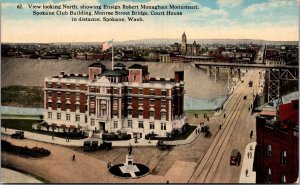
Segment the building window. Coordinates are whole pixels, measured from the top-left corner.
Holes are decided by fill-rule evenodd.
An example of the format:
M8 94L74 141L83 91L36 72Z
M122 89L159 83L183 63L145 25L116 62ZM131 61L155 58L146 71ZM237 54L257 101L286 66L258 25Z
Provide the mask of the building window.
M119 89L114 89L113 92L115 94L119 94Z
M138 100L138 104L141 105L143 105L143 98L139 98Z
M69 99L70 99L70 92L67 92L66 94L66 98Z
M90 108L90 113L94 114L95 112L95 108Z
M52 107L52 102L48 102L48 107Z
M70 121L70 114L66 114L66 120L69 121Z
M266 183L271 183L271 170L269 167L267 172L266 179Z
M80 84L76 84L76 90L80 90Z
M155 95L155 93L154 89L150 89L150 95Z
M61 88L61 84L59 83L57 83L57 88Z
M114 109L113 111L113 115L116 115L117 117L118 113L118 110Z
M281 152L281 163L282 165L286 165L287 161L287 152L285 150Z
M166 112L161 112L161 120L166 120Z
M80 105L76 104L76 110L80 111Z
M131 104L132 102L132 97L128 97L127 101L128 99L128 104Z
M267 157L271 157L272 155L272 149L271 145L267 145L267 149L266 152L267 150L266 155Z
M76 115L75 119L77 123L78 122L80 121L80 115Z
M138 112L139 116L143 116L143 110L138 110Z
M134 81L136 81L136 75L134 75L133 78Z
M57 108L61 108L61 103L57 103Z
M60 98L61 98L61 92L57 92L57 97Z
M114 121L114 128L118 128L118 122L116 121Z
M138 128L144 128L143 123L143 121L138 121Z
M152 110L150 112L150 117L154 117L155 112Z
M283 173L281 176L281 182L279 183L286 183L286 177Z
M70 103L67 103L66 105L66 109L70 109L70 105L71 107Z
M48 83L47 86L48 88L52 88L52 83Z
M132 115L132 109L128 109L128 115Z
M132 120L128 120L128 128L132 128Z
M166 130L166 123L161 123L161 130Z
M150 122L149 127L149 129L155 129L154 124L153 122Z
M76 93L76 100L79 100L80 98L80 93Z
M70 90L70 84L66 84L68 90L69 88Z
M95 96L90 96L90 102L95 102Z
M86 84L85 86L85 91L89 90L88 89L88 86Z
M143 89L139 89L139 94L142 95L143 93Z
M93 92L95 92L95 87L90 87L90 91Z
M57 113L57 120L61 120L61 113Z
M52 97L52 92L50 91L48 91L48 97Z
M94 126L95 124L95 120L93 119L91 119L91 126Z
M166 90L162 90L161 93L162 96L166 96Z
M166 106L166 100L162 100L161 102L161 106L164 107Z
M154 105L154 101L155 103L154 99L150 99L150 105Z
M85 114L85 123L89 122L88 121L88 118Z
M48 112L48 118L51 119L52 119L52 112Z
M132 89L130 88L128 88L128 94L131 94L132 93Z

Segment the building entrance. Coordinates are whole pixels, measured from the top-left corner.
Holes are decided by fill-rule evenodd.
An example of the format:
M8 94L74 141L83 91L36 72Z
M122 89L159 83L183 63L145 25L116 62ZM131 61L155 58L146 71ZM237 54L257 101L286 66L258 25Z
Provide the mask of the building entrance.
M104 132L105 130L105 122L99 122L99 125L100 131Z

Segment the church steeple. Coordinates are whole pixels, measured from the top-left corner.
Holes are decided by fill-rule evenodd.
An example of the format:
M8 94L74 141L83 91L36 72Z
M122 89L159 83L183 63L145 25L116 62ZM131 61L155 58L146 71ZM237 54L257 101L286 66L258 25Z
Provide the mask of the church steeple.
M182 40L181 51L183 55L185 55L187 50L187 38L185 32L184 32L182 36Z

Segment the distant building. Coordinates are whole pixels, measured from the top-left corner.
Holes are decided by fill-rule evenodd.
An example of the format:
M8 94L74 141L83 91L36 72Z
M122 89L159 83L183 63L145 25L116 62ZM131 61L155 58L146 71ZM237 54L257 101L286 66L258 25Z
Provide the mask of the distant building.
M163 53L159 55L160 59L160 62L165 63L167 63L171 62L170 58L170 54L166 53Z
M256 183L292 183L296 182L299 175L298 173L299 163L299 146L298 148L299 140L299 107L298 109L299 100L295 100L290 103L279 105L279 114L270 110L263 110L256 118L257 142L255 152L254 167L254 171L256 171Z
M89 66L89 74L64 74L63 72L58 76L45 78L44 94L45 100L44 104L45 110L45 120L48 124L57 126L60 130L65 129L77 129L92 130L96 132L121 132L131 134L142 138L146 134L154 132L160 136L165 136L170 133L175 129L181 129L185 123L186 117L184 110L184 71L175 72L174 79L154 78L149 78L148 67L137 64L132 65L126 70L125 65L118 63L114 65L114 70L108 69L100 63L94 63Z
M189 55L193 56L200 55L201 47L201 45L197 44L196 43L194 40L193 44L187 44L187 37L185 33L186 32L184 32L181 39L182 39L181 45L177 43L175 43L172 45L171 46L171 51L174 52L178 52L178 51L180 47L180 53L183 55Z

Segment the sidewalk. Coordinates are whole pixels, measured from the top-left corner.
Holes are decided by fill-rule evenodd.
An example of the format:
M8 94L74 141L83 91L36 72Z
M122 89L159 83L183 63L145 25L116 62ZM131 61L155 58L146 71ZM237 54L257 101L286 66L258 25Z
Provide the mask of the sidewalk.
M253 167L254 156L255 150L256 142L250 142L252 143L248 143L245 149L245 152L243 158L243 162L241 171L240 176L239 183L256 183L256 172L252 171ZM252 154L251 158L248 158L248 152L251 152ZM246 170L248 170L248 174L246 178ZM250 150L250 146L252 146L252 150Z

